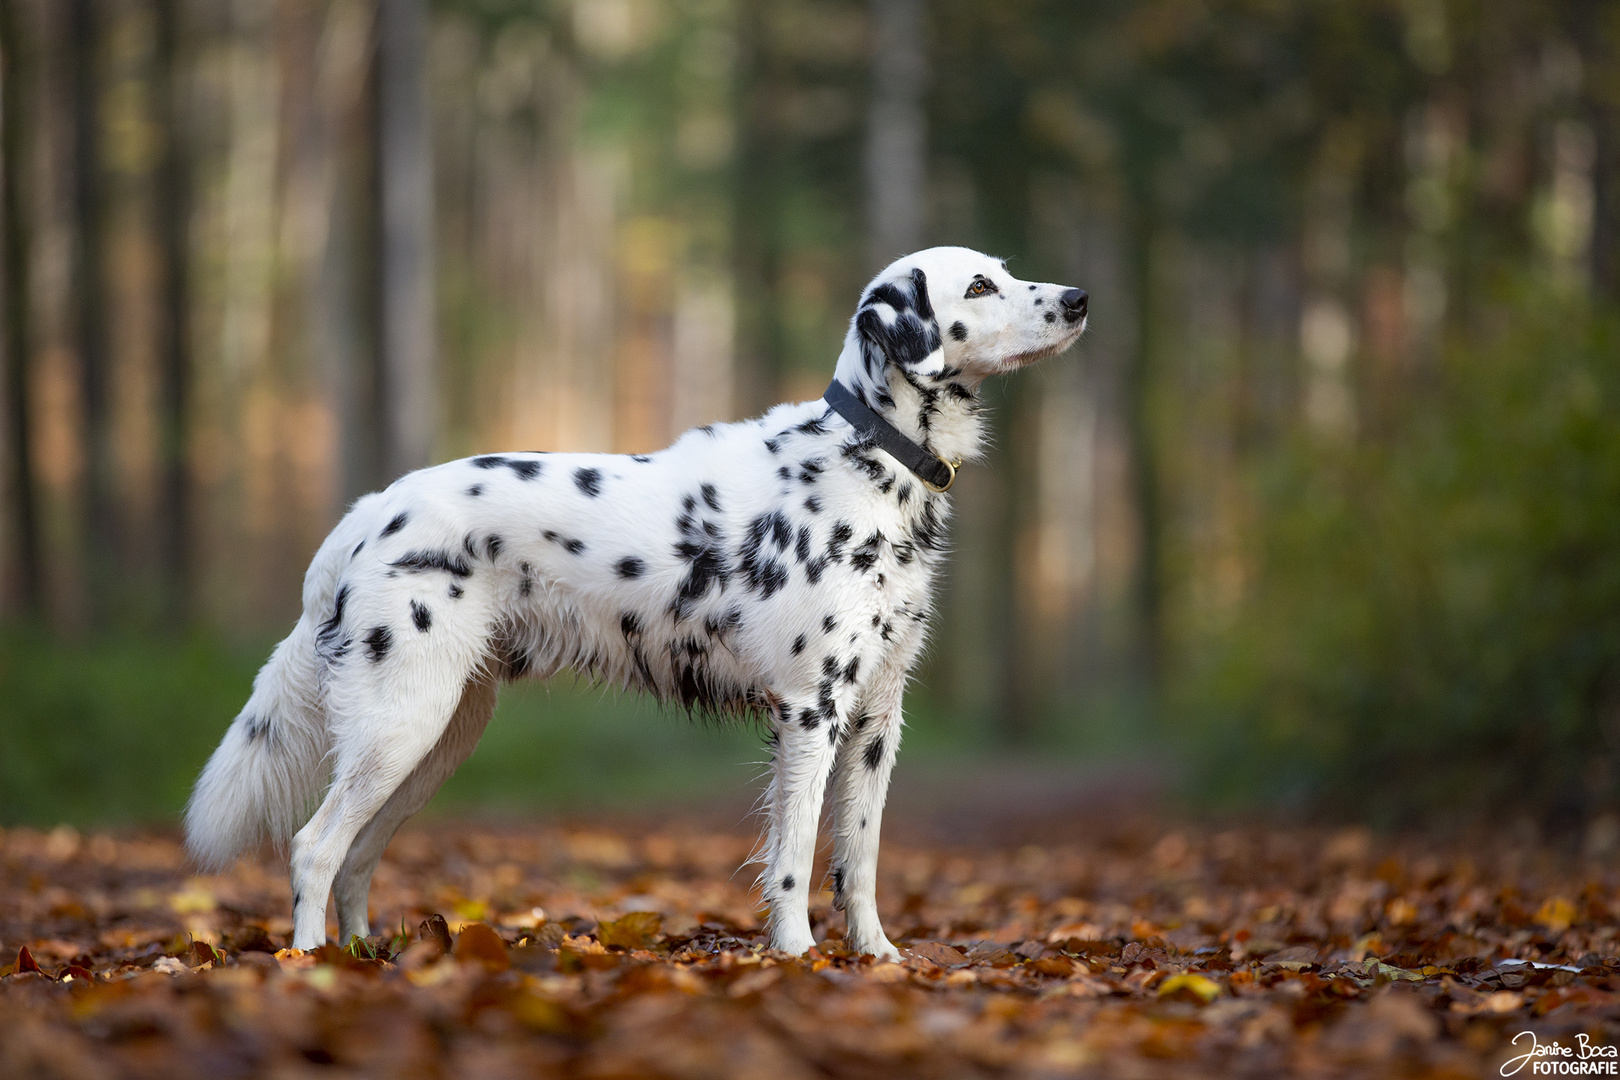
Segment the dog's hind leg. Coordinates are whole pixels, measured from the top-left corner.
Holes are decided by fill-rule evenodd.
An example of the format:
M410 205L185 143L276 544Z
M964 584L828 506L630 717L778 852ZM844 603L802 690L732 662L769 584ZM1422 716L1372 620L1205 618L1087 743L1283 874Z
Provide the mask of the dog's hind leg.
M386 679L368 671L336 695L344 700L346 716L334 717L333 780L319 809L293 839L291 865L294 911L294 948L315 948L326 942L326 907L334 879L354 840L438 743L457 708L473 664L469 662L449 670L443 657L434 663L418 657L414 666L396 667Z
M353 936L366 937L369 933L368 895L373 873L383 853L398 828L429 802L439 788L473 751L494 710L498 689L493 679L476 676L467 682L460 702L445 731L434 746L358 834L350 846L332 888L338 917L340 943L347 944Z
M777 712L774 735L773 778L766 796L769 829L763 848L762 894L769 905L770 946L800 956L815 944L809 923L808 899L820 811L846 714L828 698L803 700L785 698Z
M835 906L846 911L848 947L858 954L871 954L880 959L899 960L899 953L885 935L878 916L875 893L881 819L902 728L901 700L904 687L904 672L885 672L867 692L865 703L842 744L834 768L832 801L834 849L831 865Z

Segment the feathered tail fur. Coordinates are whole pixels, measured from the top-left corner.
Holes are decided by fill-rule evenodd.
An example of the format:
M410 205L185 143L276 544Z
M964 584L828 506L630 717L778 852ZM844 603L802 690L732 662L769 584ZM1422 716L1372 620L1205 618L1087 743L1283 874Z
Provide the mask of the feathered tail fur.
M267 838L283 849L306 820L325 780L324 760L329 742L316 680L313 634L305 619L280 645L257 675L250 699L232 724L197 781L186 812L186 841L189 854L204 870L217 871L229 866L239 854Z
M362 515L352 512L325 542L311 564L304 583L304 614L290 635L280 643L256 677L250 699L233 722L196 783L186 813L186 841L189 854L204 870L222 870L244 851L268 838L283 851L311 813L326 782L331 733L321 685L317 640L319 612L331 607L344 554L353 542L351 535L363 531ZM369 500L362 499L354 511L361 511Z

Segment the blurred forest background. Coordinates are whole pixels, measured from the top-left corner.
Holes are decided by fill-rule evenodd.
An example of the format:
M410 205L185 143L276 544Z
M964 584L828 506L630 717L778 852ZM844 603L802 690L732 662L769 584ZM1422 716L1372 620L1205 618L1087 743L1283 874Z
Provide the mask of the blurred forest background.
M1076 351L989 390L997 437L988 466L964 471L935 639L911 702L911 745L944 754L1000 750L1153 760L1183 793L1389 822L1526 811L1613 848L1620 836L1620 485L1620 4L1572 0L770 0L0 0L4 484L0 650L0 822L172 814L271 644L296 618L302 569L349 500L427 462L499 449L652 450L690 426L820 394L862 283L894 255L939 242L1006 255L1019 276L1088 288L1093 327ZM484 746L449 791L462 802L664 796L759 754L752 734L688 731L642 705L567 686L509 692Z

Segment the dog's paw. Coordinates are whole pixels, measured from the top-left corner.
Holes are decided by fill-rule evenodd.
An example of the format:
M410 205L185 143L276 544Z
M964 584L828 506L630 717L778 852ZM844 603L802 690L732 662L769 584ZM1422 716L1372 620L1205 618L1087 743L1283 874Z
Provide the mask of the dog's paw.
M770 948L796 956L802 956L811 949L815 947L815 941L807 928L797 933L783 932L772 933Z
M859 955L873 955L878 962L899 962L902 958L900 952L885 936L879 934L875 938L865 941L852 943L850 947L852 951Z

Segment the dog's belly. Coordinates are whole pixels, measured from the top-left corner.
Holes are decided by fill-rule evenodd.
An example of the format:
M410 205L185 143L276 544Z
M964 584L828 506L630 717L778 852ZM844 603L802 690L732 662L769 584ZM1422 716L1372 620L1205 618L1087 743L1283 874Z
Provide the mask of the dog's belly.
M736 714L768 704L768 674L748 658L738 608L717 604L678 621L659 603L669 603L659 589L618 589L608 604L598 597L585 600L571 582L540 579L526 597L518 597L491 633L489 651L504 678L543 678L568 669L594 681L650 693L662 700L720 714Z

